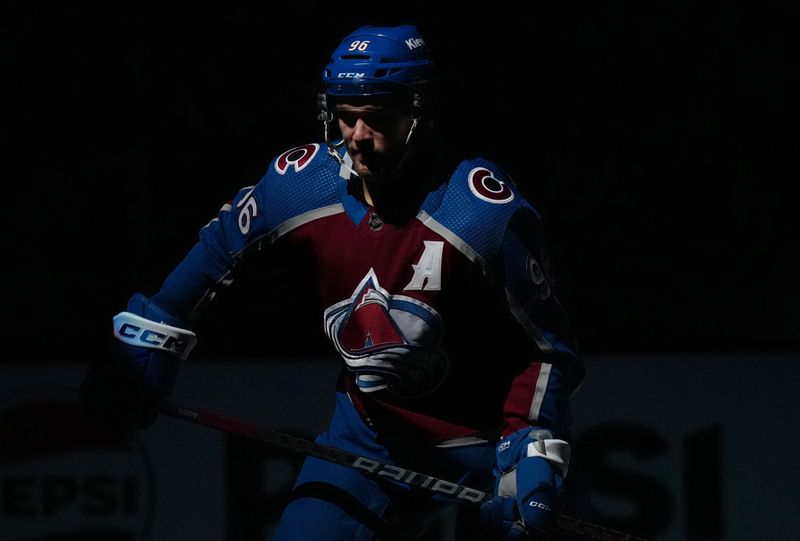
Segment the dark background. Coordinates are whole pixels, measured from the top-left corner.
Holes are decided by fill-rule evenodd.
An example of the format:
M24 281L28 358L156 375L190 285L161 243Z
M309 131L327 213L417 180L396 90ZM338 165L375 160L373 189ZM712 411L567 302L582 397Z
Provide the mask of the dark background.
M197 231L239 187L257 182L274 154L322 138L314 104L320 71L334 45L358 24L417 22L435 54L448 91L440 106L440 123L451 139L504 165L543 216L550 236L553 265L584 353L682 351L796 350L800 344L797 310L800 294L794 185L797 180L796 53L791 36L799 30L796 16L774 5L677 1L561 1L488 3L436 3L437 16L426 2L395 2L378 8L327 2L260 3L249 7L181 2L155 8L129 2L45 6L29 3L3 8L1 57L3 102L2 139L6 200L4 219L6 335L6 359L81 360L109 335L111 315L123 309L132 292L155 293L162 279L196 240ZM318 331L315 317L275 318L275 329L263 328L257 340L263 355L295 351L281 339L310 321ZM208 355L250 353L249 346L223 339L205 351ZM325 347L310 339L311 349Z

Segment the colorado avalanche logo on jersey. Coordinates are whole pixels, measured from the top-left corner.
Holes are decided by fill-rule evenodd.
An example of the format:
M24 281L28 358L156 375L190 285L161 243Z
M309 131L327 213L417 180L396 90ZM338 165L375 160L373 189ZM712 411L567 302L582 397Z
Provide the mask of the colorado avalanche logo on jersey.
M514 193L506 183L496 178L493 172L488 169L481 167L476 167L471 170L468 176L468 182L470 189L475 196L485 201L497 204L508 203L514 199Z
M363 392L372 392L384 389L401 396L420 396L431 392L437 388L447 374L449 364L446 355L440 347L442 332L441 316L434 309L418 299L402 295L392 295L380 286L374 271L370 269L351 297L328 308L325 312L325 331L351 371L355 373L356 383Z
M295 172L299 172L307 166L316 155L320 147L318 144L308 144L290 149L279 156L275 161L274 165L275 169L279 174L283 175L288 171L289 167L293 167Z

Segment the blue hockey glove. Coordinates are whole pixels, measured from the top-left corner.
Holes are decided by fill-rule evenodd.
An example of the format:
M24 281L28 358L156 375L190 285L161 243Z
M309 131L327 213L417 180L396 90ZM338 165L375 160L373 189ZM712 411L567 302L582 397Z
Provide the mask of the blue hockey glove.
M570 451L569 445L566 441L554 438L550 431L534 427L528 427L512 434L500 441L496 448L495 485L495 497L481 505L481 521L490 531L507 539L525 539L546 535L552 528L560 507L563 481L567 473Z
M132 297L128 305L128 310L114 317L114 337L110 344L110 357L94 360L81 385L79 392L79 403L88 414L111 430L121 434L150 426L157 416L159 401L170 393L177 374L179 361L186 358L197 340L195 334L180 327L180 322L138 293Z

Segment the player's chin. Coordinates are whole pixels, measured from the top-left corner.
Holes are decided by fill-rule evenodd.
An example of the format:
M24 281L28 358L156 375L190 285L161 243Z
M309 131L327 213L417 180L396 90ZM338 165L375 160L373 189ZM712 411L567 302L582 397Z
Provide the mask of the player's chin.
M355 168L360 178L368 182L372 182L379 181L383 176L383 167L381 167L377 164L368 164L361 162L356 164Z
M359 178L366 181L370 181L374 180L375 175L371 168L370 168L358 163L353 165L353 169L357 174Z
M378 185L384 183L388 183L390 180L390 176L383 170L378 170L371 169L359 174L359 177L366 182L373 185Z
M379 182L390 177L391 172L395 169L395 162L391 161L381 156L375 159L362 161L358 164L359 168L357 171L362 179L373 182Z

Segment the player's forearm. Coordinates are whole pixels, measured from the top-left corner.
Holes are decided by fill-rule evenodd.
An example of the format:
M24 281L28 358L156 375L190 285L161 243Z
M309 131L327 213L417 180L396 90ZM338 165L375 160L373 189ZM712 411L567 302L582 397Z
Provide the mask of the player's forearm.
M528 426L541 426L561 435L568 433L570 420L569 405L569 397L574 387L569 374L561 365L541 362L532 362L529 367L515 378L512 383L504 405L504 425L503 434L509 434Z

